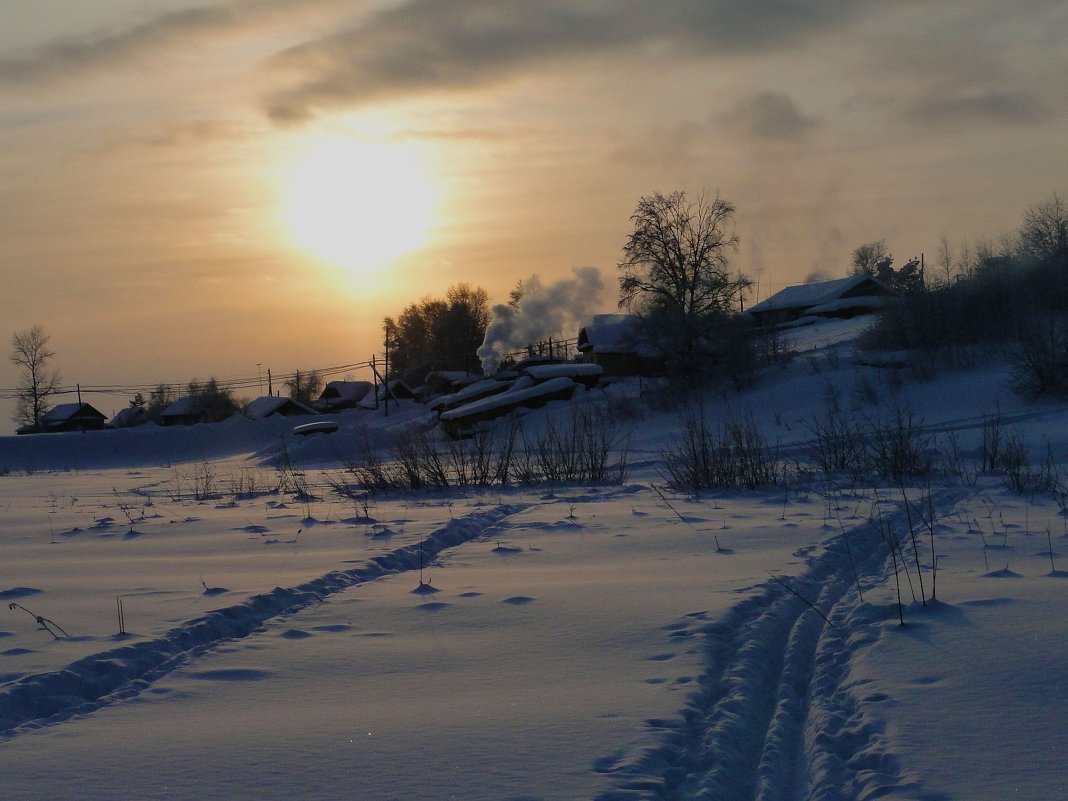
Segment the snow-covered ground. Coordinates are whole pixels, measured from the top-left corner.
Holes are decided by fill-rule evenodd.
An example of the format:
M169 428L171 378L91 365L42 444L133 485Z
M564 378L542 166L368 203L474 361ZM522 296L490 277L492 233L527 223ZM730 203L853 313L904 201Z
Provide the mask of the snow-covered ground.
M294 439L291 421L238 421L183 430L139 430L2 439L0 449L0 797L16 799L540 799L1055 799L1067 788L1068 646L1062 628L1068 613L1068 522L1055 492L1014 493L998 473L904 488L841 476L757 491L679 495L664 488L662 453L679 431L678 413L649 411L630 425L631 472L623 487L544 486L345 498L332 491L361 442L434 420L411 402L383 417L369 411L341 415L337 434ZM741 394L707 398L708 417L749 416L790 458L802 458L816 418L833 398L861 422L910 407L940 445L954 437L968 464L975 464L985 421L999 414L1004 431L1028 445L1035 468L1068 464L1068 408L1024 401L1008 392L1006 365L993 363L922 382L850 362L855 323L834 322L796 329L783 338L800 354ZM902 538L907 569L895 571L885 531ZM551 406L526 416L528 427L559 411ZM296 496L290 464L313 497Z

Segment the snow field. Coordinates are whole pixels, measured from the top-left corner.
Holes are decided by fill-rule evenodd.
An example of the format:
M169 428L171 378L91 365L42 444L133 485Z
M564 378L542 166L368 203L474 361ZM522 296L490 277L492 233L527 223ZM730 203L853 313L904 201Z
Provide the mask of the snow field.
M394 799L727 799L951 801L1060 797L1068 781L1060 756L1068 747L1064 622L1068 614L1064 498L1043 488L1015 494L997 472L907 487L907 509L899 487L841 476L762 492L664 496L659 461L680 420L652 413L632 426L630 486L609 488L547 487L374 499L365 507L328 492L344 453L369 434L384 442L389 430L345 419L338 434L295 443L258 430L248 461L229 456L246 431L228 427L213 446L211 437L166 442L192 461L155 469L153 438L143 431L122 456L92 451L90 440L49 439L34 464L50 472L0 475L0 599L26 607L0 611L0 798ZM925 383L850 362L850 322L810 326L787 333L801 353L742 394L708 399L709 419L749 416L789 459L804 459L813 420L833 398L861 424L912 408L939 449L954 435L963 458L973 465L990 415L1028 446L1032 468L1048 457L1062 479L1068 465L1068 413L1055 403L1028 403L1006 392L1007 366L995 361ZM256 469L261 488L275 480L282 447L319 499L301 502L291 491L202 501L174 491L179 478L210 467L222 481ZM399 405L389 426L425 425L420 410ZM37 628L33 613L52 619L72 636L57 639ZM115 595L123 597L128 637L116 638ZM538 426L552 407L525 415L524 425ZM0 460L29 456L22 442ZM896 576L888 536L898 540Z

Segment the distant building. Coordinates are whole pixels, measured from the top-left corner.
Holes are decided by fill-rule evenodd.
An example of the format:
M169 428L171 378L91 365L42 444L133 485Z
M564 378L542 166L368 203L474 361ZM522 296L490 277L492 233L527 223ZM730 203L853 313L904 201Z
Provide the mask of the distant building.
M147 412L143 406L128 406L118 411L115 415L105 426L113 429L120 428L128 428L138 426L146 422L147 418Z
M368 381L338 381L329 381L313 405L321 412L330 413L354 407L374 389L374 385Z
M42 416L36 432L47 433L99 430L103 429L106 421L106 416L87 403L68 403L58 405ZM28 433L24 429L20 429L20 433Z
M369 409L377 408L378 404L383 403L387 397L391 400L413 399L415 394L412 388L405 382L399 379L392 379L384 384L378 384L373 391L364 396L358 404L358 408Z
M761 326L784 324L807 316L847 318L874 312L883 306L887 298L896 296L897 292L874 276L864 273L844 278L789 286L751 307L746 313Z
M586 325L580 329L576 346L583 361L599 365L607 376L634 376L658 371L657 349L649 343L644 335L641 318L632 314L615 313L594 315Z
M263 396L252 400L244 409L245 416L252 420L259 420L277 415L286 417L318 414L316 410L289 397Z
M208 400L202 396L192 395L180 398L166 407L159 413L157 421L161 426L184 425L192 425L208 421L210 417Z

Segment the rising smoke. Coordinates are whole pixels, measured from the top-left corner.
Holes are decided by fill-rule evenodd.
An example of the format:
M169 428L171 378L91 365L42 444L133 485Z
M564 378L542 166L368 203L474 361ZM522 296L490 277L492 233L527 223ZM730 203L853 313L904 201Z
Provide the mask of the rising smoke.
M503 303L493 307L493 318L487 329L483 344L476 353L481 359L484 376L493 374L506 354L523 348L527 345L566 332L565 325L576 330L598 306L603 284L599 270L593 267L574 268L574 278L562 280L544 287L536 275L523 282L523 293L517 308Z

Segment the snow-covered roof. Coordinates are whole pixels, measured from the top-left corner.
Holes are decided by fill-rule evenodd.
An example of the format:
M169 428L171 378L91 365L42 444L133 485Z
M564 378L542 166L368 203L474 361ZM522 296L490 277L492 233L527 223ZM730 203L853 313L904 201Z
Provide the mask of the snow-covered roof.
M441 396L433 400L429 405L431 409L445 409L454 408L484 397L502 392L508 389L510 385L508 382L491 379L481 379L453 393Z
M249 419L258 420L268 417L287 407L291 407L293 412L304 414L317 414L315 410L299 402L287 397L267 396L261 396L250 402L245 408L245 414Z
M518 383L507 391L481 399L443 413L440 418L445 421L460 419L496 408L509 406L564 390L576 384L568 377L557 377L536 385L520 388Z
M137 406L128 406L119 410L109 422L109 426L113 428L120 428L134 425L140 421L145 415L145 411L143 407Z
M879 296L860 296L848 298L841 298L809 308L806 314L817 315L832 315L840 311L850 309L870 309L874 311L883 307L886 301L885 297Z
M332 400L357 402L373 389L374 385L368 381L352 381L336 380L328 382L318 398L322 400Z
M639 353L645 349L642 342L641 321L636 315L620 313L594 315L591 319L579 332L577 347L581 352L608 353Z
M412 397L413 393L412 389L403 381L399 379L391 379L384 385L380 383L375 386L374 391L370 391L359 401L358 407L368 409L375 408L376 404L384 401L386 397L386 388L388 388L391 398L396 399Z
M600 365L588 363L562 363L560 364L534 365L527 368L523 371L536 380L543 381L562 376L574 378L591 378L603 375L604 369Z
M189 395L178 399L169 405L160 412L160 417L166 417L190 415L194 415L202 413L205 408L205 401L202 397L194 395Z
M106 419L104 415L87 403L68 403L57 405L41 417L42 423L59 422L67 421L79 415L87 415Z
M748 312L755 314L792 309L806 309L827 304L844 299L847 294L852 293L856 296L862 297L892 294L892 290L876 278L865 273L844 278L788 286L750 308ZM857 290L866 290L870 287L871 292Z

